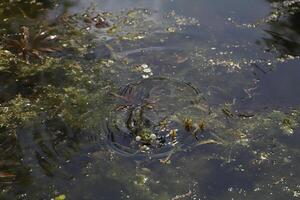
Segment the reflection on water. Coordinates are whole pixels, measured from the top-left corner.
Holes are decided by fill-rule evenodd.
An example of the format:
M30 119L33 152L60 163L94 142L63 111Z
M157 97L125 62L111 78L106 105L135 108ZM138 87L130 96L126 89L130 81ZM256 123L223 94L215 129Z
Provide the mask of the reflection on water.
M300 15L297 11L296 13L290 16L288 16L280 20L275 23L270 23L270 27L266 30L265 30L268 35L269 36L263 39L265 44L272 50L274 48L279 51L280 51L282 55L284 55L288 54L294 56L299 56L299 41L300 43L299 32L300 34L299 24Z
M263 106L288 107L292 107L291 106L295 107L299 106L300 93L299 90L295 89L295 86L299 84L298 76L299 72L298 62L292 61L288 64L278 65L277 69L268 73L269 74L264 74L260 75L261 81L257 89L257 95L252 100L256 106L260 104ZM280 82L279 78L280 76Z
M114 0L84 1L12 1L0 3L1 34L0 55L0 199L171 199L295 199L300 197L299 172L299 99L299 4L298 0L274 1L257 0L249 2L234 0L220 2L192 0L188 3L183 0L166 1L162 0L144 1L127 0L122 2ZM60 51L53 51L53 43Z

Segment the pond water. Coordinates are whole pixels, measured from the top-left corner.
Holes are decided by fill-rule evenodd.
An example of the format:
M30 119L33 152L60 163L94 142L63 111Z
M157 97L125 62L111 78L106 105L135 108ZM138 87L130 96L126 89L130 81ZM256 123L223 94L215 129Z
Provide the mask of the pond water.
M87 0L70 1L64 0L11 0L0 2L0 199L47 199L62 200L66 199L105 200L125 199L166 200L191 199L195 200L250 199L300 199L300 130L299 126L300 112L300 0L255 0L251 1L233 0L220 1L202 0Z

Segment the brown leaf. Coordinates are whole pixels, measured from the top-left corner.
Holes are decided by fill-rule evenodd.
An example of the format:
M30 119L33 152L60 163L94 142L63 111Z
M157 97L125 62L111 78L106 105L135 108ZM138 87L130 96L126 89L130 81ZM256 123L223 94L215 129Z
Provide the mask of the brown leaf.
M17 175L7 172L1 172L0 170L0 178L15 178L16 176Z

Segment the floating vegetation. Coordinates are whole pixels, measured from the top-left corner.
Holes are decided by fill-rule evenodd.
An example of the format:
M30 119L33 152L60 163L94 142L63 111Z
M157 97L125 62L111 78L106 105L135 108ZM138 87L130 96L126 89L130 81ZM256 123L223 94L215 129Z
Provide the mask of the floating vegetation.
M278 107L267 104L262 109L255 103L260 81L274 71L279 64L285 65L292 61L297 62L297 50L292 54L266 50L252 41L227 40L227 34L233 29L231 25L218 24L222 34L211 33L211 27L201 27L200 18L186 17L184 6L167 14L143 8L109 12L93 7L83 12L72 14L68 3L57 5L57 9L48 13L45 8L53 8L55 1L12 1L0 4L1 29L0 66L0 180L1 187L0 199L13 196L17 199L74 199L78 198L95 199L99 197L115 199L216 199L273 198L269 194L273 193L282 199L299 197L299 192L297 159L299 155L298 138L300 113L298 106L282 105ZM270 5L283 11L279 18L261 22L270 24L297 13L298 1L282 1ZM238 29L239 34L248 38L249 30ZM42 14L49 15L49 22L38 18ZM31 3L38 11L24 10ZM272 30L266 33L277 39L278 34ZM170 4L180 3L170 0ZM259 28L257 24L250 28ZM11 9L17 13L10 14Z
M191 118L185 118L183 124L184 122L184 127L187 132L188 130L188 132L192 130L193 126L193 122Z
M86 31L89 33L96 34L101 40L105 40L114 39L117 41L137 41L145 39L157 34L174 32L176 31L169 31L172 29L179 29L175 32L179 32L185 29L185 27L192 26L198 26L199 22L193 18L188 18L181 16L177 15L174 11L169 13L164 16L160 16L156 12L149 9L130 9L112 13L110 12L98 10L96 7L91 7L86 10L84 14L80 13L70 16L66 19L68 24L76 25L76 27L81 28L82 31ZM152 38L156 40L159 38Z
M65 200L66 199L66 195L62 194L60 195L55 197L54 200Z
M287 61L294 57L298 58L299 54L299 41L297 29L298 25L295 21L298 21L298 15L300 8L300 2L297 0L274 1L270 1L271 10L268 16L258 20L254 23L239 23L235 21L231 16L227 20L235 25L236 27L241 28L262 29L268 36L261 38L263 39L257 43L261 44L262 43L266 45L266 51L270 52L271 51L280 54L276 60Z
M234 115L229 109L226 105L223 109L222 107L222 111L227 117L231 117L230 118L234 116Z
M282 18L286 17L287 16L295 14L298 12L299 12L299 5L300 1L298 0L285 0L283 1L271 1L271 9L272 7L270 14L262 19L259 19L257 22L253 23L242 23L242 24L237 22L230 17L228 20L229 21L236 25L237 27L250 28L255 28L258 26L264 25L266 23L270 23L278 21Z
M38 16L41 12L41 10L43 14L47 9L55 7L55 4L59 1L53 0L46 0L48 1L38 0L33 1L31 0L23 0L22 2L18 0L12 0L8 1L5 1L1 2L0 6L1 10L1 15L5 16L6 20L3 21L6 22L12 19L17 16L21 15L23 17L33 18Z
M18 35L16 39L12 38L7 38L9 37L4 38L4 48L11 51L12 52L19 56L24 60L27 62L31 62L34 60L41 60L42 58L42 53L53 53L53 52L61 50L61 48L57 46L53 46L58 44L57 43L58 35L49 35L48 31L43 31L41 30L37 33L35 35L31 35L30 32L29 28L23 25L20 29L20 33L16 35Z
M106 17L104 17L99 14L93 17L89 16L90 15L86 15L82 16L84 17L84 22L88 24L92 24L97 28L106 28L110 26L106 19L104 18Z
M32 119L36 117L36 112L34 111L34 107L32 107L31 102L29 99L24 98L20 95L17 95L16 98L4 104L0 104L0 114L1 112L0 121L0 128L6 128L8 132L15 135L15 131L19 125L23 124L23 123Z
M137 71L141 72L142 74L142 78L148 78L153 75L153 73L150 67L146 64L143 64L135 66Z

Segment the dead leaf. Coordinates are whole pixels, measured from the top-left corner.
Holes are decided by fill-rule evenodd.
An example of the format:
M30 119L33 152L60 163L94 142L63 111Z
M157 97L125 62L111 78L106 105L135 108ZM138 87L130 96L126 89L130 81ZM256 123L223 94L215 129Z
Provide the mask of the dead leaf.
M0 178L15 178L16 176L17 175L7 172L1 172L0 170Z

